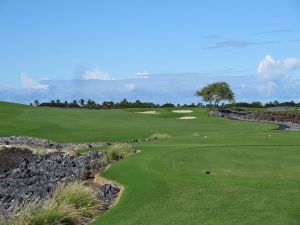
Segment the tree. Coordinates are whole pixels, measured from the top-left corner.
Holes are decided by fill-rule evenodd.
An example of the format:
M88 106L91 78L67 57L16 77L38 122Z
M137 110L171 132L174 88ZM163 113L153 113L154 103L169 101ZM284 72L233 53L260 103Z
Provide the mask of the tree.
M34 103L35 106L39 106L39 104L40 104L38 100L35 100Z
M90 99L89 98L86 104L86 107L91 109L96 108L96 104L97 106L96 102Z
M80 103L81 107L85 107L85 100L84 99L80 99Z
M229 85L225 82L218 82L210 84L209 84L205 87L195 93L196 96L202 97L203 101L209 102L211 106L212 102L213 102L216 107L218 107L220 101L226 101L224 100L233 101L234 99L234 94L231 89Z

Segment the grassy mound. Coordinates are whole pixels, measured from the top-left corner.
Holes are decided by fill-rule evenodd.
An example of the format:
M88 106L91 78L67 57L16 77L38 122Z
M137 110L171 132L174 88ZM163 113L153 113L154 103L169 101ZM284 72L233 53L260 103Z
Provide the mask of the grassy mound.
M116 160L117 161L126 157L130 155L135 152L135 150L132 145L125 143L118 143L110 146L107 151L107 159L110 163L112 160Z

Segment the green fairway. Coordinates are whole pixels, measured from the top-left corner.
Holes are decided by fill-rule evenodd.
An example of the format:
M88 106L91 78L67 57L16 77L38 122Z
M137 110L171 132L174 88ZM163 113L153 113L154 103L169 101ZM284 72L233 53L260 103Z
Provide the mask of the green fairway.
M167 133L173 136L169 139L135 143L135 145L141 152L113 164L103 175L107 178L121 183L125 188L123 195L117 206L95 220L91 225L293 225L300 224L300 132L272 130L276 125L237 121L220 118L209 118L207 109L192 108L193 112L183 114L175 113L170 109L153 109L161 113L154 115L141 114L135 112L146 110L137 109L115 110L94 110L38 108L8 103L0 103L0 136L23 135L46 138L59 142L121 141L137 138L144 139L155 133ZM193 116L198 118L189 120L182 120L176 119L183 116Z

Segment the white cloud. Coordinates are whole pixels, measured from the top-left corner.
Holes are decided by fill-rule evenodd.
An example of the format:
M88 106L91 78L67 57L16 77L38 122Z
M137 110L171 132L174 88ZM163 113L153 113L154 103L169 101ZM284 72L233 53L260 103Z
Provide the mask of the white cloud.
M119 101L125 98L132 100L138 99L144 101L162 103L168 102L177 103L184 103L199 102L201 99L194 96L194 92L208 83L216 82L222 80L228 82L232 88L236 96L236 101L260 101L265 102L277 100L282 101L288 101L293 100L299 103L300 99L300 79L293 75L287 79L259 79L256 74L241 76L212 76L200 74L161 74L158 76L153 75L146 79L132 79L114 80L110 82L96 82L93 80L88 80L84 82L81 80L54 80L39 82L39 79L34 80L22 73L22 83L24 88L20 88L0 85L0 99L7 101L13 101L26 103L31 102L37 99L41 101L49 101L53 99L58 99L71 101L74 99L92 99L100 102L110 100L115 101Z
M138 77L145 78L149 78L149 73L150 75L149 71L145 70L143 71L137 72L136 75Z
M35 81L31 78L25 73L21 73L20 79L21 81L22 87L26 89L40 90L44 90L48 89L49 86L47 84L43 84L38 81Z
M287 58L281 61L279 60L275 60L272 56L268 55L266 55L264 59L260 61L259 66L258 64L257 72L260 78L262 78L268 80L282 78L286 77L288 75L296 70L300 68L300 59L294 58Z
M37 81L46 81L50 80L50 78L46 76L41 78Z
M125 84L125 90L127 91L131 91L135 89L135 85L131 83L129 84Z
M259 90L263 96L263 94L265 94L270 97L271 96L277 95L276 94L278 90L278 86L275 82L271 81L267 81L267 82L261 85L259 89Z
M86 80L94 80L92 79L101 80L111 80L110 75L107 73L97 68L94 70L90 71L86 71L82 76L83 79Z

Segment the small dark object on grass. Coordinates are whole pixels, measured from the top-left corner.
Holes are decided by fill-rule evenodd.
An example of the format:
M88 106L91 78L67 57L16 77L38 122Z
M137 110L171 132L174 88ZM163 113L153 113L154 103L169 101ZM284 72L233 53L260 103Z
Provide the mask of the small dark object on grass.
M206 171L205 174L210 174L211 172L210 171Z

